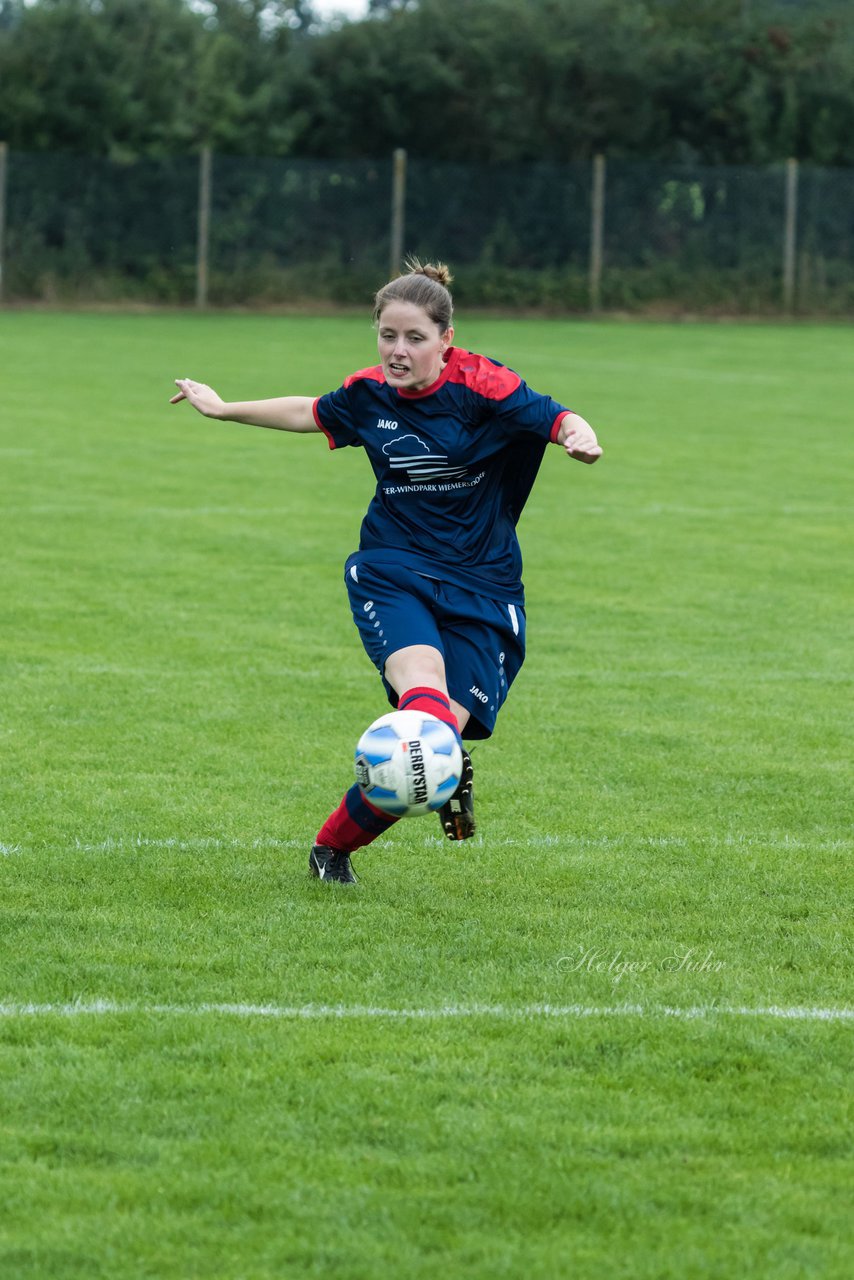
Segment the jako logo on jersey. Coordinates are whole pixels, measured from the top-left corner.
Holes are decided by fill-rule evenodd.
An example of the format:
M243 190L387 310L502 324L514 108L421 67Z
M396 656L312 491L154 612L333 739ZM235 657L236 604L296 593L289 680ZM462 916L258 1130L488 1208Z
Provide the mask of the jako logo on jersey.
M379 419L377 423L377 428L381 430L397 430L399 425L397 421L391 420Z
M469 692L473 694L483 703L488 703L488 696L481 691L477 686L472 686Z

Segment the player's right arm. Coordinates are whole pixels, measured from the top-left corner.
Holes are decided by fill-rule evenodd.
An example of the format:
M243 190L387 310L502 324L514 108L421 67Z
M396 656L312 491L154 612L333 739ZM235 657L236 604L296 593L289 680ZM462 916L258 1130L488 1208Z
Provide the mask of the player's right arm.
M313 413L314 397L292 396L244 402L225 402L210 386L196 382L190 378L176 379L178 393L171 398L170 403L175 404L185 400L206 417L274 429L304 433L320 431Z

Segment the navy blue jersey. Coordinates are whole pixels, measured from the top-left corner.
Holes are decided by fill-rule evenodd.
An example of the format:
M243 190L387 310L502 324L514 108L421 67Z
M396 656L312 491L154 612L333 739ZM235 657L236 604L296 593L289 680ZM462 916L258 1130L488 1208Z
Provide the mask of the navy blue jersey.
M318 398L314 405L315 420L332 447L364 446L378 483L362 525L359 555L375 563L400 563L420 572L507 602L523 603L522 568L516 525L535 478L548 442L555 440L561 419L569 410L549 397L534 393L515 372L489 358L451 347L442 372L434 384L418 392L388 386L381 365L353 373L339 389Z

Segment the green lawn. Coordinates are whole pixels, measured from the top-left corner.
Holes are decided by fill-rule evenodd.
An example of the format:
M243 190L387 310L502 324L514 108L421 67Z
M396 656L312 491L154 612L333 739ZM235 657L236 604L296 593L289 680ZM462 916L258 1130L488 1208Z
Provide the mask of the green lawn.
M319 825L351 780L354 739L386 704L351 623L340 573L373 486L360 452L329 453L324 440L208 422L168 400L175 375L197 376L232 398L325 391L374 358L367 318L0 313L0 470L3 498L0 642L0 1277L430 1280L442 1277L824 1280L854 1274L851 1189L852 544L851 329L803 325L633 324L460 318L457 341L501 358L596 424L607 456L589 469L550 449L521 526L528 592L529 657L491 741L475 748L479 836L463 847L445 842L433 817L406 822L353 861L361 882L350 890L309 880L306 854Z

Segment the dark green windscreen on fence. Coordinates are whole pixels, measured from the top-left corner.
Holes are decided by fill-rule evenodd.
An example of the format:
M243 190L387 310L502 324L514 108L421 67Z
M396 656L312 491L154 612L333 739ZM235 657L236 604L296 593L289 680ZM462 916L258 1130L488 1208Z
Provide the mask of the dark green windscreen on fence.
M854 171L803 168L799 189L798 250L798 296L803 308L825 309L851 314L854 310Z
M363 280L371 284L386 271L389 258L390 162L321 162L215 156L213 161L210 230L210 263L213 299L237 301L245 297L274 301L295 291L302 296L328 296L340 282L347 300Z
M607 310L673 305L685 310L774 311L788 303L842 314L854 311L854 171L798 167L793 202L786 164L766 168L672 166L608 160L604 172L600 264L594 260L592 164L533 164L502 167L434 163L408 157L402 233L402 252L448 261L455 273L457 300L466 305L541 306L582 312L591 304L591 276L599 271L596 296ZM5 299L136 300L187 304L198 296L200 165L198 156L122 163L81 156L10 153L7 162L6 226L3 285ZM315 299L365 304L390 272L393 160L330 162L214 155L212 159L207 248L206 296L210 304L284 304ZM784 288L787 225L794 276L788 300Z
M8 159L7 182L5 294L7 298L100 297L152 298L173 301L193 294L198 193L198 159L194 157L123 165L98 158L11 152Z

